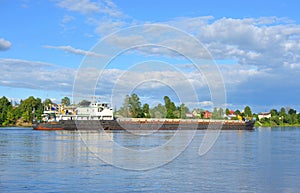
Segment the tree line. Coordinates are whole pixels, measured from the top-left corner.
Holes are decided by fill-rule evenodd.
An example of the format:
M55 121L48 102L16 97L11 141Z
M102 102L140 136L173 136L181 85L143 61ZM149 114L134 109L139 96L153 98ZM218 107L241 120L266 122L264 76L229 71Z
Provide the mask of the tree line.
M185 118L193 118L191 117L187 117L187 114L193 114L192 116L195 118L207 118L220 119L224 119L224 114L229 115L230 113L228 108L224 110L221 108L214 108L209 117L206 117L205 114L207 110L201 109L193 109L191 112L188 107L183 103L178 106L176 106L174 102L167 96L163 97L164 104L159 103L159 104L151 108L150 108L148 103L142 104L140 101L140 99L137 94L126 95L122 107L114 113L118 116L124 117L141 118L168 118L173 119L180 118L184 119ZM247 117L248 118L253 117L252 112L249 106L246 106L243 112L237 110L233 113L242 117L243 118ZM238 119L237 117L232 119Z
M126 95L122 106L117 110L115 110L115 116L120 117L145 118L168 118L172 119L181 118L192 118L186 116L192 113L194 118L201 118L224 119L230 118L231 119L255 119L259 121L258 124L265 126L273 126L300 125L300 114L295 109L282 107L280 110L272 109L269 112L271 116L259 119L259 114L252 113L251 107L247 106L241 111L240 110L230 111L227 107L225 110L221 108L214 108L212 112L209 112L211 117L206 117L205 114L209 111L202 109L193 109L191 112L188 107L183 103L178 106L167 96L163 96L163 104L160 103L151 108L148 103L142 104L138 95L136 94ZM50 99L46 99L43 101L39 98L31 96L26 99L14 104L4 96L0 100L0 126L19 125L23 123L30 123L34 120L41 120L45 107L48 107L54 103ZM71 103L68 97L61 98L61 105L69 106ZM91 101L84 100L78 103L78 105L83 106L88 106ZM228 115L234 115L231 117Z
M291 108L286 108L282 107L279 111L276 109L271 109L270 112L271 117L269 118L263 118L259 120L260 123L265 126L279 126L296 125L300 125L300 113L297 114L297 112L295 109Z
M0 126L4 126L17 125L25 123L30 123L35 119L41 119L41 117L44 111L44 107L54 103L49 99L45 99L43 102L40 98L36 98L32 96L31 96L24 100L20 100L20 103L17 103L13 104L13 102L8 100L4 95L0 100ZM70 105L70 100L68 97L64 97L61 101L61 103L66 105Z
M189 111L188 107L187 107L182 103L181 105L177 106L175 104L168 96L164 96L164 104L159 104L151 109L148 103L142 104L140 101L140 99L136 93L130 95L126 95L123 105L116 113L117 116L127 117L138 118L168 118L172 119L177 118L186 118L186 113L190 112Z

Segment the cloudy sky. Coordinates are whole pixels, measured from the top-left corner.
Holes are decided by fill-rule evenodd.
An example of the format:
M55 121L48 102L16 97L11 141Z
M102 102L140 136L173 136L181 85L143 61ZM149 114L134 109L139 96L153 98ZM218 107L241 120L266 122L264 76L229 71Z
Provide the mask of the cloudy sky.
M210 106L221 96L220 102L225 102L230 109L243 108L249 104L255 112L265 111L272 108L291 107L300 110L300 18L298 11L299 3L295 0L269 1L254 1L244 2L236 0L218 1L206 1L190 0L178 2L174 1L100 0L22 0L16 1L2 0L0 11L0 94L15 100L33 95L42 99L49 98L59 102L62 97L83 94L101 96L114 104L121 103L124 93L136 92L141 96L142 102L147 102L153 105L159 103L165 94L172 96L174 101L180 101L190 105L197 103L202 107Z

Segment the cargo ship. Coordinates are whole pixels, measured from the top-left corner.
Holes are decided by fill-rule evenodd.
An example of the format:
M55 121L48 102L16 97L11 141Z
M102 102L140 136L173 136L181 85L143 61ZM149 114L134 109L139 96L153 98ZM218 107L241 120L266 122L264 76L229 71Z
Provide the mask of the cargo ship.
M43 115L42 121L33 122L33 129L36 130L175 130L179 129L184 130L191 130L195 129L200 130L212 129L219 130L254 130L254 125L255 121L251 120L224 120L202 119L168 119L146 118L115 118L112 110L107 103L92 102L88 107L76 107L73 112L64 111L64 113L58 111L46 110Z

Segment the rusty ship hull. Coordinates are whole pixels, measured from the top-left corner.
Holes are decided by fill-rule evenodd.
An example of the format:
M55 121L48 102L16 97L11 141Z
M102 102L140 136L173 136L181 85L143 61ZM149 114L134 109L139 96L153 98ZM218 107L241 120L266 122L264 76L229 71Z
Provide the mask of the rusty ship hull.
M179 119L167 119L163 120L157 119L116 119L112 120L60 120L57 122L33 123L33 129L36 130L179 130L177 129L186 130L204 130L209 129L214 130L254 130L254 125L255 121L242 121L220 120L215 120Z

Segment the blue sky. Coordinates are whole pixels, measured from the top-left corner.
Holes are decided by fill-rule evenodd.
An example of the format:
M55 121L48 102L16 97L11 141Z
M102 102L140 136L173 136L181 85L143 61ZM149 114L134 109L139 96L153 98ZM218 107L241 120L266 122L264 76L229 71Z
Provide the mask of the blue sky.
M171 26L193 36L206 48L216 62L224 81L224 85L226 93L226 104L230 109L243 108L248 104L257 112L268 110L272 108L293 107L300 111L300 75L300 16L297 9L299 5L297 0L243 2L235 0L219 1L204 1L190 0L177 2L171 1L144 1L130 0L126 1L96 0L54 0L44 1L22 0L18 1L2 0L0 11L0 68L1 72L0 81L0 94L12 99L17 100L33 95L42 99L50 98L57 102L65 96L71 96L74 91L74 79L78 78L78 72L89 57L101 58L103 54L100 49L96 49L98 44L110 34L136 25L153 24L162 24ZM117 57L107 66L103 75L85 73L93 80L98 80L96 94L115 103L121 103L121 96L114 99L110 98L112 94L122 94L126 91L134 91L139 93L143 102L157 104L164 94L171 94L176 101L176 93L172 89L182 87L181 91L187 88L183 83L187 80L193 87L197 95L197 101L191 100L188 96L183 100L179 100L191 105L197 102L203 107L208 107L211 103L211 90L204 77L191 67L191 62L185 58L179 57L173 52L156 47L145 47L126 51ZM120 46L125 49L135 41L143 41L130 34L120 33L108 47ZM176 37L176 50L188 50L190 54L196 57L198 53L180 37ZM151 77L159 81L145 81L145 77ZM173 78L180 74L184 75L185 79ZM153 65L149 62L144 67L142 61L153 61ZM128 86L127 90L122 87L122 80ZM135 67L141 65L147 70L145 71ZM156 34L161 29L154 29ZM113 92L114 87L120 90ZM83 81L88 85L92 85L88 82ZM96 73L100 71L89 70Z

